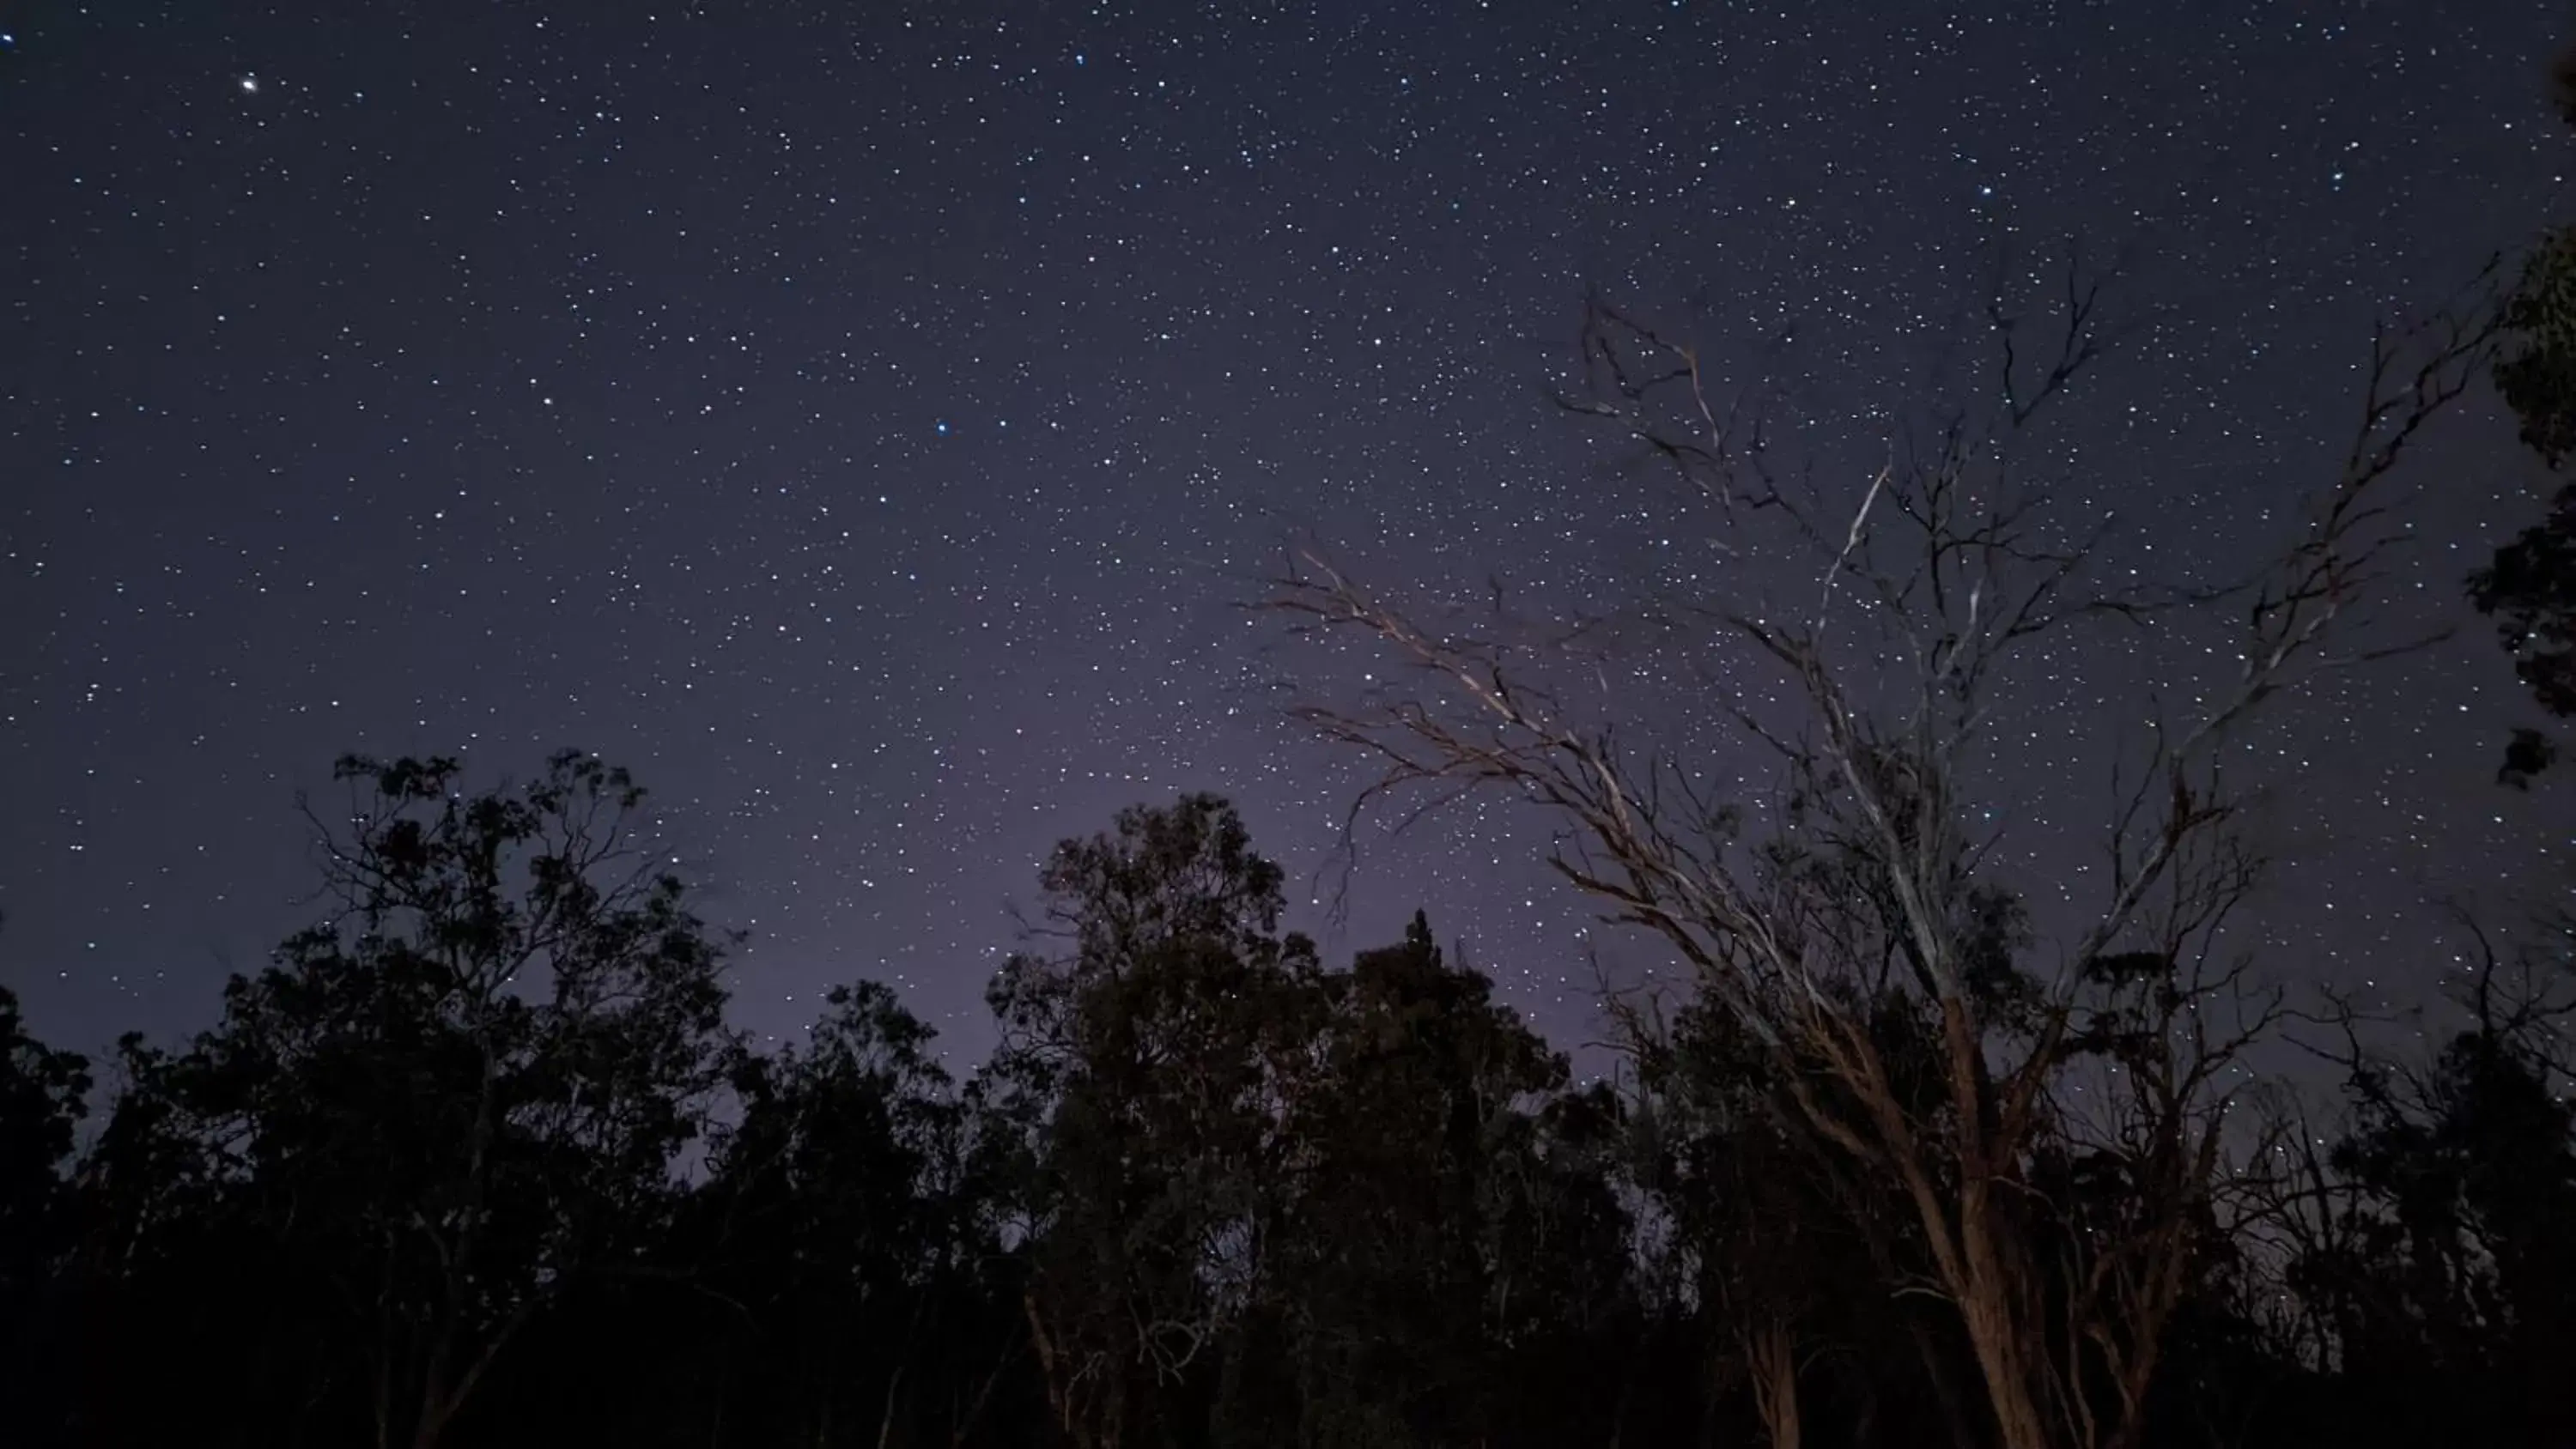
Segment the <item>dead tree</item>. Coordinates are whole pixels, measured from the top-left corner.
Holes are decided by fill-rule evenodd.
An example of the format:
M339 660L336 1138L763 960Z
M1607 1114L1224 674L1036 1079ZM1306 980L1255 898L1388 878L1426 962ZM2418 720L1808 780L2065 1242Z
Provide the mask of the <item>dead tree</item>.
M1954 419L1844 491L1788 475L1768 407L1722 401L1698 354L1597 303L1587 310L1583 377L1565 404L1662 458L1728 556L1809 557L1812 587L1789 599L1721 595L1665 602L1658 617L1730 649L1732 681L1694 705L1777 768L1767 786L1727 787L1673 752L1632 747L1605 671L1599 707L1575 707L1545 682L1566 657L1437 633L1310 551L1268 600L1306 632L1357 631L1412 668L1427 687L1411 699L1299 710L1316 729L1383 762L1361 806L1395 792L1497 788L1526 797L1565 825L1551 864L1619 921L1656 934L1768 1055L1785 1115L1859 1170L1896 1184L1918 1225L1923 1258L1906 1284L1954 1303L2005 1449L2133 1445L2165 1328L2190 1288L2219 1208L2224 1122L2246 1055L2280 1010L2224 948L2226 922L2256 877L2239 832L2246 796L2221 776L2221 750L2284 691L2395 649L2353 626L2390 560L2395 475L2414 440L2481 372L2493 339L2492 283L2422 327L2374 335L2361 414L2340 467L2309 495L2303 525L2266 571L2230 586L2153 589L2092 583L2109 521L2071 523L2007 467L2011 446L2096 358L2099 292L2070 269L2047 356L2033 366L2017 323L1990 306L2002 378L1989 416ZM2128 754L2114 788L2098 896L2060 943L2052 974L2000 995L1971 957L1991 836L1970 807L1998 699L2035 642L2094 625L2162 631L2234 615L2238 665L2191 718L2162 725ZM1890 1007L1918 1028L1891 1036Z

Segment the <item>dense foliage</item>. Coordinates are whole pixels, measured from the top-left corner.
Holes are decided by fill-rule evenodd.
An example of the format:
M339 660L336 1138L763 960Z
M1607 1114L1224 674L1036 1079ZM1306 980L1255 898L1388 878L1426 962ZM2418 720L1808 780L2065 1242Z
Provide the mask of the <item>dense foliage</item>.
M1185 1446L1986 1445L1995 1433L1954 1305L1925 1286L1920 1228L1885 1179L1801 1130L1737 1018L1703 1000L1619 1013L1623 1070L1587 1085L1416 918L1402 941L1334 967L1282 925L1281 875L1217 798L1135 809L1047 862L1044 918L990 986L1002 1047L962 1084L938 1063L930 1031L880 985L839 989L804 1043L756 1053L722 1023L724 940L693 915L686 887L628 849L641 794L623 774L569 753L528 786L465 794L450 761L344 762L352 808L317 831L331 913L227 990L219 1022L175 1048L125 1041L87 1134L88 1064L35 1042L0 995L0 1268L13 1444ZM2576 1146L2545 1003L2488 982L2464 1031L2422 1059L2353 1052L2341 1126L2271 1142L2236 1165L2272 1187L2226 1221L2203 1218L2134 1444L2559 1444L2576 1418ZM2017 1228L2073 1266L2143 1221L2116 1162L2038 1135ZM1874 1018L1909 1110L1937 1117L1929 1022L1893 994ZM1977 979L2005 1023L2027 995L2013 904L1988 897Z
M2501 544L2469 580L2475 608L2496 620L2498 636L2532 702L2553 722L2576 717L2576 478L2569 475L2570 453L2576 453L2576 226L2552 229L2532 248L2502 317L2513 343L2493 371L2498 394L2519 420L2522 441L2542 465L2537 484L2539 516ZM2501 778L2523 786L2557 758L2560 742L2544 727L2517 727L2511 732ZM2576 128L2576 49L2560 55L2551 74L2560 119Z

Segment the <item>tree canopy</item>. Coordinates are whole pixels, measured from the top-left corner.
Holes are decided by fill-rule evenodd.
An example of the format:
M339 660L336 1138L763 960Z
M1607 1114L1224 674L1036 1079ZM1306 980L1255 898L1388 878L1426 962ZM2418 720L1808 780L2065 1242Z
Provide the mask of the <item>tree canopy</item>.
M990 988L1002 1046L961 1081L892 991L864 981L835 990L804 1040L758 1052L722 1025L724 937L698 921L690 887L628 851L646 799L623 772L565 753L530 782L468 793L452 761L343 762L349 809L312 815L328 914L227 990L219 1022L176 1046L124 1041L86 1136L87 1064L36 1042L0 996L0 1136L12 1419L30 1444L214 1443L823 1445L1338 1446L1995 1444L2000 1434L1968 1330L1902 1182L1816 1138L1772 1075L1780 1059L1718 998L1613 999L1619 1069L1586 1082L1416 915L1401 940L1333 966L1282 924L1281 876L1227 802L1204 794L1123 812L1105 834L1065 842L1040 874L1045 910ZM2126 1443L2564 1443L2576 1167L2548 973L2481 993L2476 1024L2424 1058L2354 1051L2334 1127L2232 1156L2270 1195L2231 1216L2158 1210L2140 1159L2058 1129L2021 1138L2016 1219L2045 1275L2116 1274L2158 1234L2181 1234L2155 1331L2160 1352ZM1895 986L1852 1003L1917 1130L1948 1134L1937 1015ZM1993 896L1963 967L2004 1031L2038 1024L2016 904ZM2055 1071L2139 1050L2119 1015L2093 1017ZM2075 1385L2105 1422L2131 1387L2091 1357ZM2111 999L2141 969L2105 961Z

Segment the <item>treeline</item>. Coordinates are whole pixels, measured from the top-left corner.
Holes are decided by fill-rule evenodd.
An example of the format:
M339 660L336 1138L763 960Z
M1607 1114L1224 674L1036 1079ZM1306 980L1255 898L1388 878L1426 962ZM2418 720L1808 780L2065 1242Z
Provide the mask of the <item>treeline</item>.
M103 1065L43 1047L0 996L0 1259L8 1442L27 1445L1248 1446L1986 1445L2011 1439L1980 1348L1911 1193L1958 1195L1821 1136L1795 1096L1843 1090L1827 1066L1784 1082L1778 1050L1711 994L1615 1010L1623 1070L1587 1085L1417 918L1404 939L1339 965L1281 926L1281 875L1217 798L1135 809L1045 864L1043 920L989 986L1001 1046L962 1082L937 1064L930 1030L879 984L840 988L805 1042L764 1053L724 1022L724 937L697 918L685 888L629 846L641 794L623 773L567 753L530 785L465 794L451 762L344 762L350 813L317 828L331 914L226 988L219 1022L176 1047L127 1038ZM2043 1432L2056 1445L2534 1445L2576 1442L2576 1150L2543 1001L2490 974L2467 1027L2422 1058L2350 1054L2340 1109L2245 1123L2180 1212L2150 1211L2152 1137L2121 1148L2079 1129L2082 1095L2053 1081L2018 1162L1987 1165L2045 1311L2024 1350L2065 1370ZM1892 987L1852 1006L1916 1132L1972 1142L1945 1103L1940 999ZM2050 1031L2016 901L1983 893L1969 979L1996 1035ZM2051 1058L2059 1075L2155 1059L2093 1017L2098 1035ZM2157 1294L2150 1373L2126 1374L2140 1346L2098 1325Z

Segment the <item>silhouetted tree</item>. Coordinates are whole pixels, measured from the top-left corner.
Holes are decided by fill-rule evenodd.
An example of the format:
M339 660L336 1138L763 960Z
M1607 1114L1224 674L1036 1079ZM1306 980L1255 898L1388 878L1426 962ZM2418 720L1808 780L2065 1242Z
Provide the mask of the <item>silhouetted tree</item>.
M934 1034L879 983L834 988L807 1042L743 1064L738 1124L725 1133L684 1240L705 1243L697 1280L735 1313L717 1320L737 1327L721 1394L726 1431L734 1443L879 1444L966 1443L983 1424L1024 1332L1017 1314L993 1311L1013 1285L991 1276L1002 1256L969 1164L968 1107L930 1051Z
M1281 871L1252 850L1239 816L1215 796L1192 795L1167 808L1123 811L1113 833L1060 845L1041 874L1048 901L1040 933L1055 953L1012 956L988 992L1002 1035L988 1072L997 1120L1016 1127L1027 1167L1019 1200L1031 1266L1024 1313L1058 1424L1081 1449L1104 1449L1186 1433L1206 1400L1221 1339L1260 1297L1290 1150L1281 1123L1311 1041L1318 969L1310 942L1278 933Z
M2471 576L2470 595L2479 612L2497 618L2499 636L2531 698L2555 720L2576 715L2576 480L2567 475L2567 461L2576 447L2576 227L2548 232L2532 250L2502 316L2512 344L2493 369L2498 391L2519 420L2522 440L2543 464L2554 487L2542 504L2541 517L2496 549L2490 561ZM2500 778L2519 787L2546 768L2558 753L2555 740L2539 728L2516 728L2510 738ZM2576 126L2576 48L2562 53L2552 67L2553 101L2570 126Z
M2534 1446L2576 1443L2576 1393L2565 1368L2576 1355L2576 1121L2554 1023L2568 1012L2549 975L2522 973L2516 990L2505 991L2499 962L2487 955L2469 997L2473 1022L2420 1061L2362 1049L2357 1032L2347 1035L2349 1120L2308 1175L2313 1190L2286 1280L2318 1325L2318 1341L2360 1417L2401 1443L2447 1439Z
M1297 1167L1289 1212L1274 1248L1269 1293L1279 1306L1300 1402L1298 1445L1572 1443L1579 1426L1546 1424L1546 1409L1591 1376L1570 1374L1624 1303L1627 1223L1589 1154L1610 1147L1609 1134L1582 1120L1583 1103L1563 1101L1568 1065L1513 1013L1491 1001L1491 983L1478 972L1448 965L1419 913L1401 945L1358 955L1349 971L1324 978L1332 1008L1315 1047L1316 1067L1286 1121Z
M46 1384L63 1371L60 1322L71 1306L62 1292L64 1261L77 1236L77 1199L66 1176L91 1083L86 1058L47 1046L27 1030L16 994L0 986L0 1420L34 1430L54 1428Z
M355 788L345 816L313 820L331 917L285 942L271 968L229 982L220 1023L173 1053L126 1042L122 1086L91 1174L105 1212L92 1255L125 1296L120 1316L156 1305L161 1332L124 1351L178 1355L229 1347L243 1400L273 1422L250 1426L242 1440L295 1432L427 1449L442 1442L528 1328L590 1280L642 1260L679 1199L682 1154L699 1136L736 1045L721 1023L720 945L688 910L684 888L633 839L642 792L623 772L566 752L527 786L467 796L456 791L454 762L343 760L336 774Z
M1666 1264L1700 1337L1709 1412L1718 1412L1728 1392L1742 1385L1773 1449L1795 1449L1806 1441L1810 1416L1801 1385L1828 1354L1877 1352L1874 1368L1851 1382L1866 1397L1886 1378L1886 1337L1870 1332L1893 1299L1880 1284L1888 1243L1874 1256L1866 1230L1903 1234L1903 1218L1844 1196L1871 1186L1842 1176L1777 1109L1767 1056L1727 1016L1692 1001L1668 1025L1630 1006L1623 1025L1640 1080L1634 1130L1641 1182L1667 1225Z
M90 1082L88 1061L81 1055L49 1047L27 1031L16 994L0 986L0 1304L19 1305L52 1274L52 1256L64 1246L71 1204L64 1168L71 1160Z

